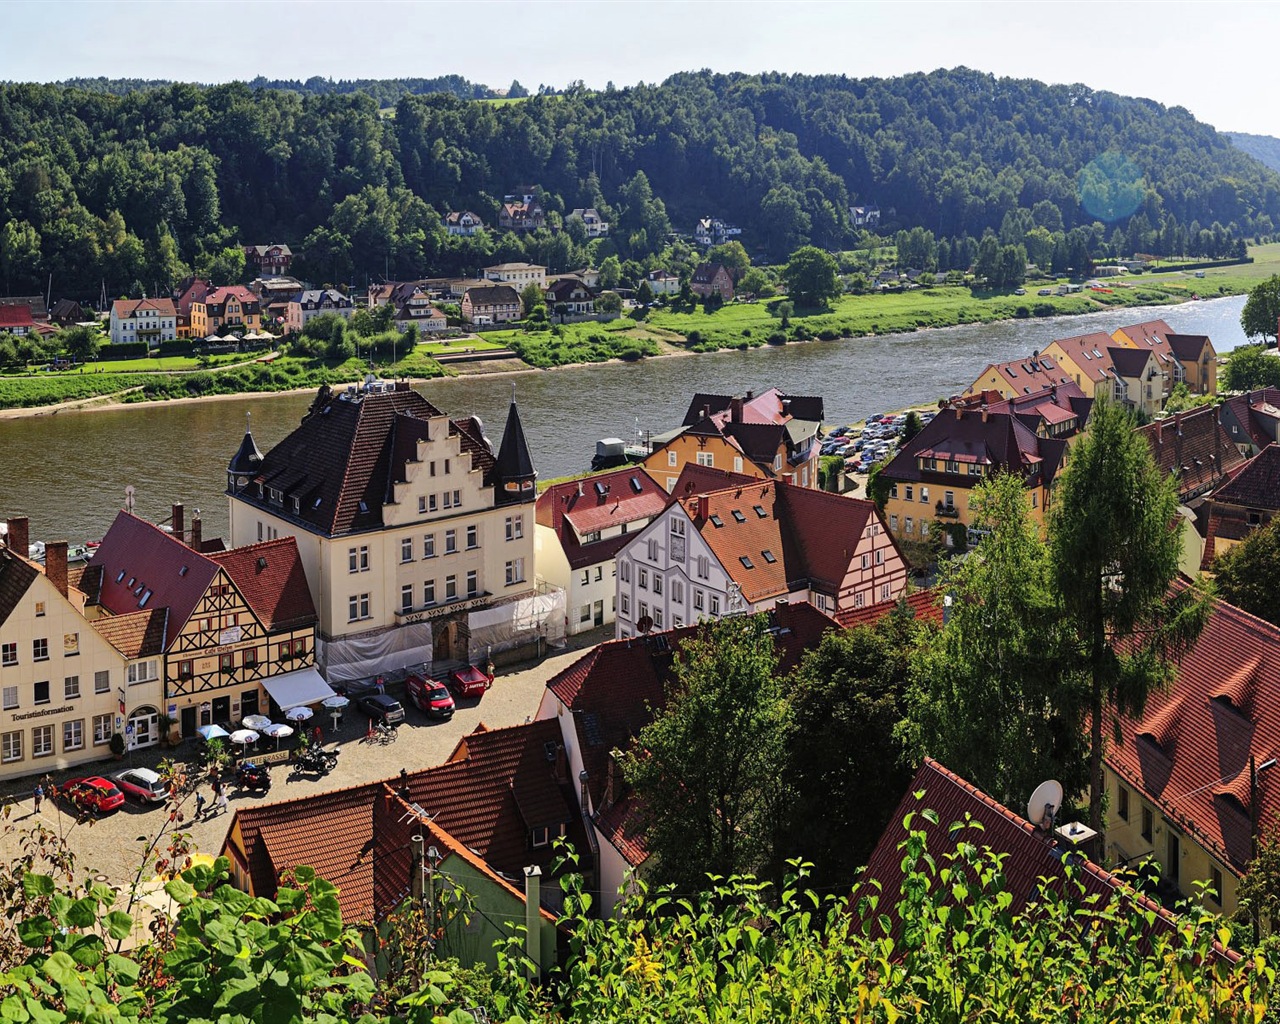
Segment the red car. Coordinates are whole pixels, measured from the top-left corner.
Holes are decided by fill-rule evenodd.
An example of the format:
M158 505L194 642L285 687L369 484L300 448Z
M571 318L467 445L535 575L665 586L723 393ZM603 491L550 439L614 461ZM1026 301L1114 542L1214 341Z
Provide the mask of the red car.
M482 696L492 684L492 678L475 666L467 666L450 672L449 687L457 698L478 696Z
M411 674L406 679L407 693L410 701L431 718L446 720L452 717L456 705L446 686L435 679Z
M58 795L78 811L99 814L115 810L124 805L126 799L120 789L110 781L102 777L71 778L58 787Z

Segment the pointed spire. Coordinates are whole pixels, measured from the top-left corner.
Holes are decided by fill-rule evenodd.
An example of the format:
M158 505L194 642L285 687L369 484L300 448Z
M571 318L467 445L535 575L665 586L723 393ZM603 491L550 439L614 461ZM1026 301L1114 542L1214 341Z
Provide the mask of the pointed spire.
M535 481L537 476L526 441L515 398L513 384L513 393L506 424L494 467L493 476L499 502L510 501L532 500L536 495Z
M240 445L236 453L228 464L228 473L233 475L246 476L255 475L262 464L263 457L252 436L250 422L251 413L246 412L246 429Z

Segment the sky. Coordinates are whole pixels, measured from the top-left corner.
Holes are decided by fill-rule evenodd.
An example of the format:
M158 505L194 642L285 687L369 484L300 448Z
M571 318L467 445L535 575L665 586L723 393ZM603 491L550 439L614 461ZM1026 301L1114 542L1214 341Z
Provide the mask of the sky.
M674 72L709 68L715 71L840 73L855 77L889 76L961 65L1003 76L1088 86L1183 107L1220 129L1280 136L1274 60L1252 42L1280 37L1280 4L1269 2L1171 2L1019 0L1015 2L749 0L309 0L0 0L0 38L21 39L22 46L2 48L0 80L51 82L72 77L130 77L212 82L254 78L374 78L458 76L503 89L515 78L529 89L581 80L590 88L658 82Z

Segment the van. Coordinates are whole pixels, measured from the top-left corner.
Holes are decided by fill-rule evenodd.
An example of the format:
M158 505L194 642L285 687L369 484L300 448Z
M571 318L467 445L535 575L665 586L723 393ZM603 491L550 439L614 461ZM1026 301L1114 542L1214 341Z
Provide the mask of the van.
M1199 279L1203 279L1205 276L1205 272L1202 270L1198 270L1194 272L1195 278Z

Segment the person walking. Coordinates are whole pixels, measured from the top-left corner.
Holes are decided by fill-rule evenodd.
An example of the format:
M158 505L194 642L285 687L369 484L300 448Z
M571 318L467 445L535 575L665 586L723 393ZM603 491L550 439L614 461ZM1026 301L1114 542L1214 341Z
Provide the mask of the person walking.
M195 795L195 818L198 820L203 817L204 806L206 802L203 792L197 791Z
M41 784L38 782L33 791L34 813L39 814L41 810L42 801L44 796L44 790Z
M219 791L216 798L216 808L218 812L224 813L228 811L228 799L224 791Z
M322 744L322 730L320 725L316 725L313 731L313 737L314 743L318 746Z

